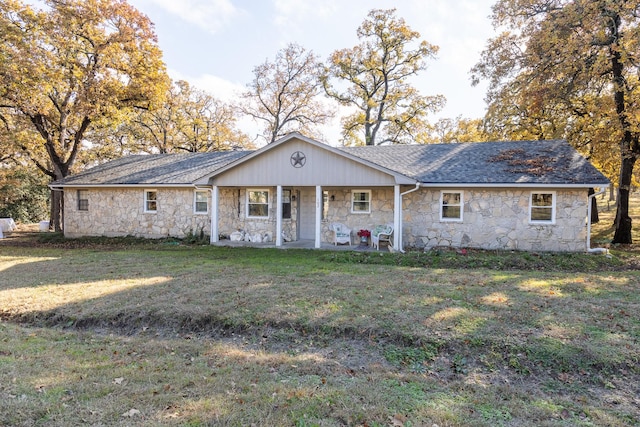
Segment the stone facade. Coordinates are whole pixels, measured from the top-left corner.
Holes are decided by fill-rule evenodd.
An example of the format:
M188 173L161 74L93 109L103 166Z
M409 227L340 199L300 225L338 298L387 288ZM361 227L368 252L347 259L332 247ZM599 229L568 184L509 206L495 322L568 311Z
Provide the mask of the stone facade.
M276 224L277 206L275 202L277 188L268 188L270 200L269 207L269 217L264 219L247 218L247 189L243 188L239 188L227 189L223 188L219 190L219 212L218 216L219 220L218 225L219 233L222 238L229 238L232 233L239 231L255 241L255 235L260 236L261 241L269 241L274 242L276 238ZM291 219L282 219L282 226L283 236L289 240L295 240L297 223L296 219L297 215L297 209L296 204L292 202L291 207Z
M551 224L530 223L529 218L530 190L512 189L498 189L446 190L463 192L463 222L444 221L440 220L440 190L422 190L409 194L403 199L404 227L403 241L406 247L429 248L441 246L536 251L584 251L586 247L587 189L554 191L556 201L555 222ZM541 192L550 192L547 190L535 190Z
M210 233L210 214L194 214L194 189L174 188L149 188L157 191L157 213L144 213L144 188L91 188L87 190L88 210L78 210L78 191L72 188L64 189L64 223L65 237L93 236L131 236L153 238L161 238L170 236L182 238L189 234Z
M554 191L556 202L554 224L532 224L529 220L530 189L468 189L446 190L463 192L463 220L457 222L440 220L440 189L422 189L403 196L403 240L405 248L459 247L543 251L584 251L586 239L587 189ZM189 234L210 234L210 213L194 214L194 188L157 188L157 213L144 213L144 188L92 188L87 190L88 210L78 210L77 189L67 188L65 192L65 235L69 237L90 236L133 236L155 238L171 236L181 238ZM325 188L326 198L322 222L321 239L329 244L333 239L329 226L333 222L342 222L353 230L353 243L357 242L356 232L361 229L372 229L375 225L393 223L393 187L371 188L371 213L351 213L351 188ZM264 219L246 218L246 188L219 188L218 230L221 238L229 238L233 232L241 231L252 240L276 241L276 188L270 188L269 217ZM284 240L296 240L298 225L297 202L291 202L291 219L282 219ZM291 187L292 195L299 195L300 189ZM209 194L208 205L211 210L211 199Z
M331 223L339 222L344 224L353 231L352 242L357 243L358 239L357 232L362 229L372 230L375 225L393 223L394 214L393 211L393 202L394 192L393 188L371 188L371 213L351 213L351 200L352 194L351 189L328 189L328 199L327 203L326 216L323 220L322 227L322 242L333 242L333 233L330 228Z

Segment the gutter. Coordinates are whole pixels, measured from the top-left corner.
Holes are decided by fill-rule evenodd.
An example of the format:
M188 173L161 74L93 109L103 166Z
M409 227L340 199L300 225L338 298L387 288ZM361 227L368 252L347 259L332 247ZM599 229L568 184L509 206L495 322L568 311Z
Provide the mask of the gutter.
M599 187L603 185L609 185L604 183L565 184L557 183L548 184L538 183L520 183L516 182L512 183L493 183L489 182L485 183L465 183L461 182L459 183L421 183L420 185L425 188L535 188L554 189L577 188L590 188Z
M590 248L591 240L591 223L592 203L592 199L596 196L604 194L608 188L608 186L606 186L600 188L602 189L598 192L588 196L588 209L587 226L587 230L586 249L587 253L596 254L608 254L608 249L600 247L596 248Z

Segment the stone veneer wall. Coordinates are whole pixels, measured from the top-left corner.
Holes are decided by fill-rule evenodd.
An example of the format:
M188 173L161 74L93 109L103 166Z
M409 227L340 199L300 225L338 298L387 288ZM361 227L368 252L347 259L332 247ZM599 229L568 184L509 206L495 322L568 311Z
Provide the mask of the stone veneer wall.
M65 237L93 236L131 236L152 238L173 237L184 237L189 233L199 234L202 230L206 234L210 234L210 214L194 214L194 188L155 188L151 187L145 188L89 188L87 195L89 207L87 211L78 211L77 206L77 189L64 189L64 223ZM157 193L157 213L144 213L144 189L155 189Z
M329 197L327 215L322 224L322 242L333 243L333 233L330 228L331 223L335 222L339 222L344 224L352 230L352 242L357 244L359 240L357 232L362 229L372 230L377 225L393 223L394 215L394 192L393 188L372 188L363 189L359 188L353 190L371 190L371 213L351 213L351 199L352 189L340 189L328 189ZM335 200L330 200L332 195Z
M440 246L537 251L564 251L577 252L586 250L587 189L583 189L555 191L556 203L556 224L529 224L529 205L531 192L549 192L549 190L517 189L480 189L464 190L463 222L444 222L439 219L440 197L440 189L422 189L405 196L403 200L404 222L404 232L403 236L405 247L430 248Z
M482 189L464 190L463 222L442 222L439 217L440 189L421 189L403 196L403 239L405 248L430 248L439 246L546 251L584 251L586 240L587 191L579 189L572 191L556 191L556 224L529 224L529 201L531 190L507 189ZM65 189L65 235L69 237L90 236L134 236L156 238L171 236L182 237L189 233L210 233L210 214L197 214L193 212L194 188L158 188L158 212L146 214L143 210L144 188L113 188L109 189L88 189L89 211L77 211L77 190ZM351 214L351 189L327 189L329 197L326 217L322 221L322 242L332 242L333 236L329 226L333 222L342 222L353 230L353 243L357 244L357 231L364 228L371 230L375 225L393 223L393 188L372 188L371 214ZM276 211L276 188L270 188L270 207L268 219L246 219L246 189L221 188L219 192L219 234L226 237L238 229L251 234L269 235L275 242ZM292 205L292 219L283 219L283 232L289 238L295 241L297 228L295 201Z
M242 231L252 236L258 234L264 238L267 234L274 243L275 241L276 220L277 210L276 199L277 189L275 188L268 188L270 201L269 212L269 217L264 219L246 218L246 205L247 189L243 188L232 188L234 189L222 188L219 191L219 220L218 224L219 234L224 238L228 238L232 232L238 231ZM291 219L282 219L282 225L283 233L288 239L295 240L297 223L296 218L297 212L296 203L292 202L291 211ZM294 190L291 195L295 194Z

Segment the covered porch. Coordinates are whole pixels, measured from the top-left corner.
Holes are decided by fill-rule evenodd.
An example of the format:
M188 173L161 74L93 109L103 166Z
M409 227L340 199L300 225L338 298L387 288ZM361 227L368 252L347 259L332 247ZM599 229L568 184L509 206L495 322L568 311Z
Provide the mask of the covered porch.
M243 232L268 234L272 244L276 247L290 246L295 242L306 245L311 241L312 247L318 249L331 244L332 240L329 236L330 224L334 222L344 223L353 230L370 229L378 225L393 224L392 247L402 249L402 195L419 188L416 180L319 142L297 134L292 134L197 180L196 185L211 189L211 244L219 244L221 233L226 235L231 228L239 229ZM231 227L228 221L236 221ZM328 203L329 211L324 211Z

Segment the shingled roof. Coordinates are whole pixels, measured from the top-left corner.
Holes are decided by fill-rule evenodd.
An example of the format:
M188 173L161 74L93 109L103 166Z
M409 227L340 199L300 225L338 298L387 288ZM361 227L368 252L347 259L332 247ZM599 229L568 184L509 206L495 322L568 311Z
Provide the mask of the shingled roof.
M610 181L564 140L547 141L495 142L446 144L346 147L334 149L363 160L367 163L379 166L424 184L497 185L519 184L540 185L578 185L601 186L608 185ZM51 184L51 186L170 185L192 185L199 179L239 160L254 151L230 151L223 152L144 155L129 156L100 165Z
M105 163L51 184L52 186L63 185L71 186L76 185L190 185L203 175L220 168L252 152L250 151L227 151L223 152L137 155L129 156Z
M341 148L345 152L392 170L426 184L539 184L543 185L560 184L577 184L608 185L610 181L564 140L544 141L492 142L474 143L350 147Z

